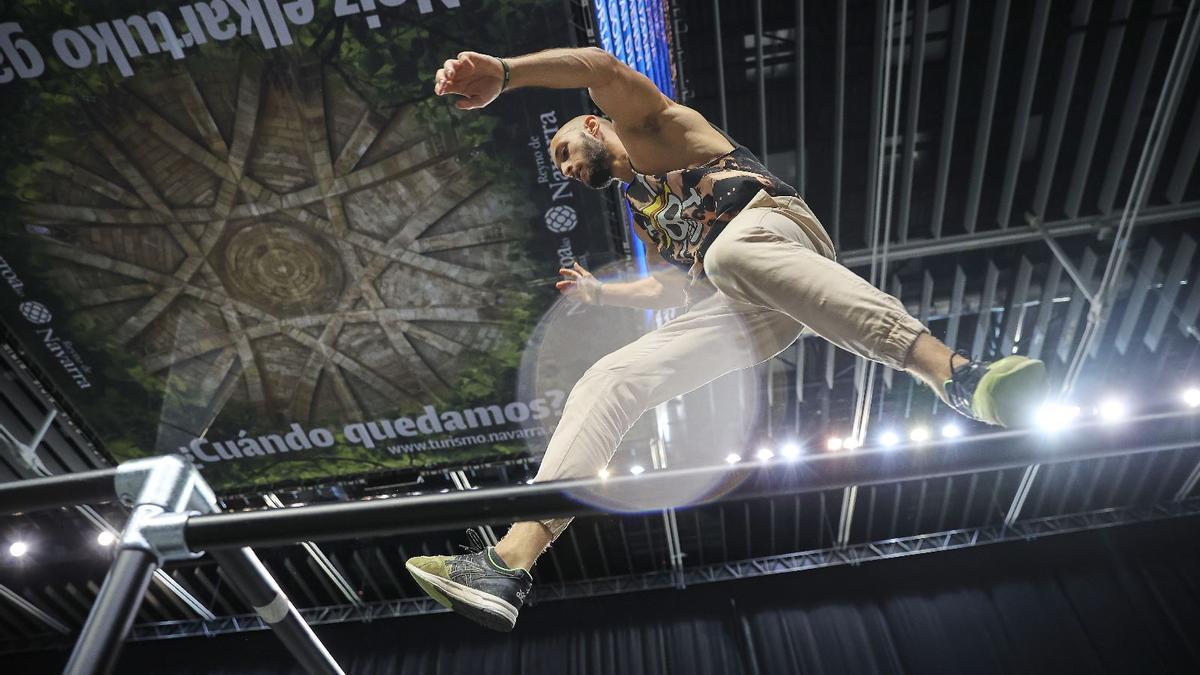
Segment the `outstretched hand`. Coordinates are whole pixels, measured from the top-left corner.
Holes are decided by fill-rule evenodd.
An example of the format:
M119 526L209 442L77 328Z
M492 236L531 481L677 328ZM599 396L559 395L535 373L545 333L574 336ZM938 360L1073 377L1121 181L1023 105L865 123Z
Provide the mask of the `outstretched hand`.
M441 96L456 94L465 97L455 102L455 106L460 109L476 109L484 107L496 99L502 91L504 70L498 58L474 52L460 52L456 58L447 60L435 75L435 94Z
M559 271L565 278L555 283L555 287L564 295L588 304L599 304L602 283L578 263L575 263L572 268L561 268Z

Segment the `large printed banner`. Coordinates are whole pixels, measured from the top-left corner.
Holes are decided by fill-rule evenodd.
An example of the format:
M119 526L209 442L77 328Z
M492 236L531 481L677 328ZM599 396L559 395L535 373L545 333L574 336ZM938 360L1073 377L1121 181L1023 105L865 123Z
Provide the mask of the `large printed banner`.
M0 207L0 318L118 461L171 451L187 455L221 489L496 459L530 451L557 421L566 395L562 389L518 391L516 371L535 325L556 294L550 282L561 263L612 260L603 199L556 173L546 148L558 126L587 108L582 92L539 90L506 96L483 112L461 112L430 93L439 64L464 49L512 55L571 43L568 8L561 0L336 0L217 0L179 4L145 1L19 2L0 18L0 159L4 202Z

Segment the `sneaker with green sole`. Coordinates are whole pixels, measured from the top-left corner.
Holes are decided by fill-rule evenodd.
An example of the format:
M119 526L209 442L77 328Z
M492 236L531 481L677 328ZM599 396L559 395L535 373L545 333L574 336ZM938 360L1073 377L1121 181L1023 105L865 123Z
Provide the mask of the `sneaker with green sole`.
M493 547L484 547L476 536L472 538L475 550L467 554L448 556L417 556L406 561L406 568L420 587L438 603L467 618L493 630L508 632L514 628L519 611L530 591L533 582L530 573L524 569L507 567Z
M967 363L952 369L952 377L944 383L944 391L952 407L957 411L974 419L1008 428L1030 424L1037 409L1048 396L1048 384L1045 367L1042 361L1019 355L1012 355L990 362L981 362L968 359Z

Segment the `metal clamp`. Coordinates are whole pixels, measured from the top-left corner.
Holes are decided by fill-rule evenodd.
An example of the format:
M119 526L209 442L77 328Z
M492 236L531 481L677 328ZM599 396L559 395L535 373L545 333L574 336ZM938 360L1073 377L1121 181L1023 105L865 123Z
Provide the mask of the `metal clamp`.
M177 455L166 455L132 461L121 465L114 480L115 488L121 502L133 509L121 538L120 548L145 550L155 556L160 562L199 558L203 553L192 552L185 541L184 532L188 518L194 515L220 512L215 494L192 465Z

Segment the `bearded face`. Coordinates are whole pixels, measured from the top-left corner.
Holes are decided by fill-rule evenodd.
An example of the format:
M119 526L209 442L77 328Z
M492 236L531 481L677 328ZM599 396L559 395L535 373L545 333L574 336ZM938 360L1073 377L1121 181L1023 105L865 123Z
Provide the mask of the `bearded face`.
M582 154L581 160L585 171L582 182L590 188L595 189L602 189L608 186L613 180L611 166L613 159L612 154L603 143L585 133L580 133L580 147Z

